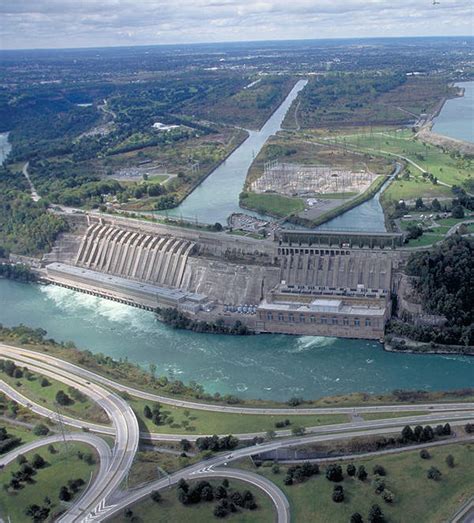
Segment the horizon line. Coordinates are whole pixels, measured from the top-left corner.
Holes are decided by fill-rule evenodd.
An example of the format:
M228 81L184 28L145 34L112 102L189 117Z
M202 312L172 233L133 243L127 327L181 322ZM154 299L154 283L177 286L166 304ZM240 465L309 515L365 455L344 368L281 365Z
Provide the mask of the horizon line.
M241 40L190 42L186 43L161 43L139 44L126 45L122 44L112 45L87 46L69 47L42 47L8 48L0 48L0 52L39 51L66 51L83 50L106 49L134 48L155 47L203 46L204 45L218 45L264 43L301 42L333 41L342 40L352 41L363 40L380 40L403 39L440 39L444 38L461 39L465 38L470 39L474 39L474 35L405 35L403 36L371 36L349 37L301 38L303 39L273 39L251 40Z

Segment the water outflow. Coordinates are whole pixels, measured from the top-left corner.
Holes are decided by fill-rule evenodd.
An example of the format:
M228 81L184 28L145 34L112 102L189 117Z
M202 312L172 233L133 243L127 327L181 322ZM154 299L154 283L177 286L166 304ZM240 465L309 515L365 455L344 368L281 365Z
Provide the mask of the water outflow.
M1 166L8 155L11 149L11 145L8 140L8 137L9 133L0 133L0 164Z
M242 190L248 170L253 161L269 137L279 131L285 116L292 103L306 84L308 80L300 80L295 85L287 97L259 131L249 131L249 137L218 167L177 207L166 212L170 216L175 216L198 221L204 223L212 223L219 222L225 224L228 216L233 213L242 211L239 205L239 195Z

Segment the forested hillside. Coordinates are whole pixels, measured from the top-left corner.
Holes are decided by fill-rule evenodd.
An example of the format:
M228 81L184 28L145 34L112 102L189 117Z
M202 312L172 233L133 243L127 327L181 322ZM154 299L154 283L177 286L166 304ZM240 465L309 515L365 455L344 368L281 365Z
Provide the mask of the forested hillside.
M27 255L34 255L50 250L57 235L68 227L63 219L48 212L46 201L33 202L30 197L25 179L21 176L13 173L4 167L0 167L0 257L6 257L10 252Z

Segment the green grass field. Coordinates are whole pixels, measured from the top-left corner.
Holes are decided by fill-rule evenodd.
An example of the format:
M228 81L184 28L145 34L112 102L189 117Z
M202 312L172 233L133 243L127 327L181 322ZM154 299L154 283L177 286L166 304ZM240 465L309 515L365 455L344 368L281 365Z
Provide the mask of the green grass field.
M405 246L408 247L423 247L427 246L432 245L444 239L444 234L424 233L421 237L414 239L410 239Z
M50 385L45 387L41 387L41 382L42 376L34 373L30 380L25 377L19 379L11 377L4 373L0 373L0 378L13 387L26 397L54 411L58 408L55 398L58 391L62 390L71 397L71 395L68 391L68 386L58 381L48 377ZM74 400L73 404L66 406L59 406L61 413L70 415L80 419L101 423L108 423L108 418L105 412L101 407L85 396L78 400Z
M414 139L410 130L396 132L390 131L371 133L365 132L344 135L337 138L339 143L345 142L357 150L369 152L373 154L391 157L388 153L397 154L408 158L417 164L422 169L434 175L440 181L449 185L461 185L473 175L474 167L471 160L456 157L444 152L439 148ZM439 184L435 185L428 180L423 179L421 170L413 165L409 165L411 176L410 180L397 179L384 192L383 198L388 200L413 199L419 197L451 196L450 188Z
M35 440L39 437L34 434L31 429L23 426L14 424L4 420L0 420L0 427L5 427L10 435L22 438L21 439L21 444L28 443Z
M14 493L7 492L2 488L0 492L0 514L5 520L14 523L25 523L32 520L24 514L24 509L33 503L43 507L45 495L49 497L52 502L51 515L65 507L58 497L59 490L63 485L67 485L68 480L81 478L87 484L96 470L97 465L89 465L77 457L77 452L94 453L94 449L84 443L73 443L69 442L66 449L62 444L54 444L57 453L52 454L44 447L24 455L29 461L34 454L38 453L46 460L47 466L37 471L33 484L28 484ZM2 483L5 483L11 472L18 470L19 464L15 462L6 467L2 472Z
M265 214L267 214L279 217L283 217L300 212L304 210L304 200L297 198L292 198L283 196L276 194L258 194L251 192L247 192L247 197L241 199L241 205L246 208Z
M325 477L325 467L322 465L320 474L303 483L290 486L284 486L285 467L281 467L280 474L273 474L269 467L260 467L258 471L279 485L289 497L293 521L300 522L310 521L316 523L347 523L354 512L359 512L366 522L368 512L372 504L379 504L389 523L405 523L409 520L418 523L440 523L448 520L460 505L471 496L474 488L474 476L471 471L474 460L474 444L453 445L430 448L431 459L425 460L420 458L419 451L404 452L399 454L375 457L368 459L353 459L355 466L364 465L369 474L368 480L362 481L349 477L345 472L348 461L343 462L344 479L340 484L344 487L345 498L342 503L333 503L331 496L335 483L328 481ZM385 503L380 495L375 494L371 482L374 477L372 470L375 464L381 464L388 472L385 478L386 486L395 496L394 502L390 504ZM427 480L426 472L433 465L443 473L440 481ZM456 466L451 470L444 461L448 454L453 454Z
M217 502L202 502L196 505L183 505L177 500L176 488L161 492L162 496L161 502L157 503L148 498L131 507L135 523L173 523L189 521L191 523L207 523L221 520L213 515L213 510ZM277 517L271 500L261 490L251 486L246 483L231 479L229 493L233 490L250 490L254 495L258 508L253 511L240 508L238 513L228 515L224 520L234 523L273 523ZM130 521L123 514L107 521L119 523ZM214 480L209 482L214 486L220 485L220 481Z
M426 411L412 411L408 412L380 412L362 413L361 416L364 420L374 420L394 418L404 417L411 416L416 416L428 414Z
M234 414L209 411L188 409L166 405L162 405L161 412L167 414L173 418L173 424L155 425L151 420L144 418L143 411L146 404L152 407L153 403L135 398L129 401L141 424L151 432L161 433L194 434L233 434L255 432L264 432L275 429L275 422L289 419L291 423L287 428L298 427L306 427L345 422L349 420L346 415L300 415L276 416L272 415Z

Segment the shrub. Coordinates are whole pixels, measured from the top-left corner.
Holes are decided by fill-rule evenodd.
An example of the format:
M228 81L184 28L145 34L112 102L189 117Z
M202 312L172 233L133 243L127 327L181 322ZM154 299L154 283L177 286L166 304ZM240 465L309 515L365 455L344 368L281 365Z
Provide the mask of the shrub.
M423 459L430 459L431 456L428 450L427 449L424 449L420 450L420 457Z
M386 475L386 471L384 467L380 465L375 465L373 468L373 473L378 475L380 476L384 476Z
M353 476L355 476L356 472L356 468L354 464L351 463L347 465L347 474L352 477Z
M389 503L393 503L394 499L394 494L389 490L385 489L382 494L382 499L383 497L384 502Z
M338 482L343 480L343 475L341 466L337 464L329 464L326 470L326 477L329 481Z
M427 478L436 481L440 480L442 475L440 470L435 467L431 467L427 472Z
M385 523L385 518L382 511L378 505L374 504L371 508L369 512L368 519L369 523Z
M33 433L38 436L42 436L47 435L50 431L48 427L45 425L40 423L36 425L33 430Z
M337 503L343 502L344 498L344 491L342 486L340 485L335 485L333 491L332 496L332 500Z
M152 491L150 495L150 497L154 502L159 503L161 500L161 495L159 491Z
M357 471L357 478L362 481L363 481L367 478L368 474L364 466L362 465L360 465Z
M455 465L454 458L451 454L448 454L445 461L449 468L454 468Z
M66 502L71 500L72 496L67 487L66 486L62 486L59 492L59 499L62 501L66 501Z
M352 514L350 519L350 523L363 523L363 519L360 513L357 512Z

